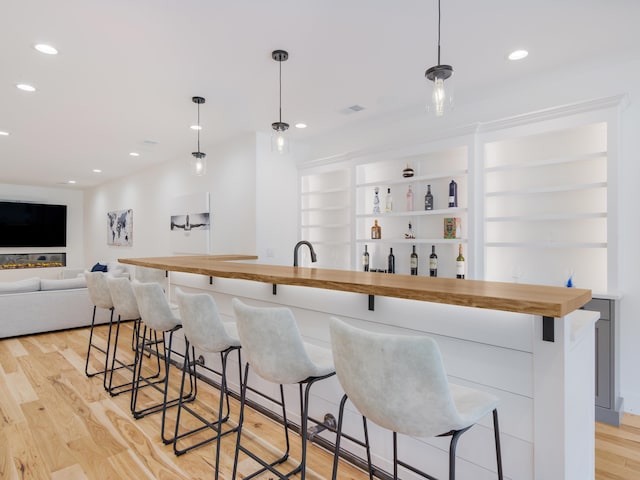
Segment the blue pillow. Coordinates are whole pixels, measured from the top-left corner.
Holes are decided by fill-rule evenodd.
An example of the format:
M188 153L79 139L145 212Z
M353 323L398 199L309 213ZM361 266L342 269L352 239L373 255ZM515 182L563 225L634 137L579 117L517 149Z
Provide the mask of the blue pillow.
M91 272L96 272L98 271L103 272L107 272L107 265L103 265L99 263L97 263L91 268Z

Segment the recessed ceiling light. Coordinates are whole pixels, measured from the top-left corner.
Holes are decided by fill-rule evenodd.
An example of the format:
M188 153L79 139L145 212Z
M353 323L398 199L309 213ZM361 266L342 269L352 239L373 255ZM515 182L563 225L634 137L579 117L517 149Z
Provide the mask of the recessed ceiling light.
M102 173L102 170L100 169L93 169L92 171L95 173Z
M136 152L130 152L129 155L134 157L138 157L140 154Z
M295 126L296 128L301 129L307 128L307 124L303 123L296 123Z
M508 55L509 60L520 60L526 58L528 55L528 51L520 49L512 52Z
M36 88L30 85L26 84L17 84L16 87L21 90L29 92L35 92L36 90Z
M202 126L198 125L193 125L189 127L193 130L201 130L202 128Z
M76 181L74 180L69 180L68 179L67 184L76 184Z
M45 44L36 44L34 47L36 50L42 53L49 55L54 55L58 54L58 50L52 46Z
M10 135L9 132L4 131L0 131L0 136L8 136Z

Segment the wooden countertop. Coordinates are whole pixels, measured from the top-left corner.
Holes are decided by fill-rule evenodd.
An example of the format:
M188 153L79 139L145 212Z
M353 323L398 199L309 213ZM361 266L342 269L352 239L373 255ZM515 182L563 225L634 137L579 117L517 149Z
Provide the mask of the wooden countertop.
M591 291L586 289L472 280L465 280L368 272L231 262L227 260L254 260L257 256L239 255L212 255L208 256L180 256L118 259L121 263L209 276L249 280L279 285L295 285L374 295L402 298L463 306L508 311L554 317L561 317L581 307L591 299Z

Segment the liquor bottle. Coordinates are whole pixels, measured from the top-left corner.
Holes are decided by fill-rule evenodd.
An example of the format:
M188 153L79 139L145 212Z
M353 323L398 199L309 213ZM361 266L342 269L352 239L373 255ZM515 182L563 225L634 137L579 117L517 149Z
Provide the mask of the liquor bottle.
M406 234L405 232L405 239L415 239L415 235L413 231L412 224L410 221L408 224L408 230Z
M393 253L393 249L391 247L390 249L390 253L388 257L388 273L395 273L395 257Z
M385 200L385 212L392 212L392 194L391 196L390 188L387 189L387 194Z
M406 194L406 211L413 211L414 205L414 195L412 190L412 186L413 185L409 184L407 193Z
M427 187L427 192L425 196L425 210L433 210L433 196L431 192L431 187L429 184Z
M377 214L381 213L380 208L380 201L378 193L379 193L379 187L375 187L374 190L373 211L374 214Z
M413 275L418 275L418 256L416 252L416 247L414 244L412 247L412 252L410 256L410 274Z
M448 206L451 207L457 207L457 183L453 180L452 180L449 185L449 195Z
M381 227L382 226L378 225L378 219L374 220L374 224L371 228L371 238L374 239L381 239Z
M465 259L462 253L462 244L459 244L459 254L456 260L456 272L457 270L456 278L463 279L465 278Z
M370 257L367 249L367 245L365 245L365 249L362 258L363 268L365 272L369 271L369 263Z
M433 277L437 277L437 267L438 259L437 255L435 251L435 245L432 245L432 251L429 258L429 266L430 276Z

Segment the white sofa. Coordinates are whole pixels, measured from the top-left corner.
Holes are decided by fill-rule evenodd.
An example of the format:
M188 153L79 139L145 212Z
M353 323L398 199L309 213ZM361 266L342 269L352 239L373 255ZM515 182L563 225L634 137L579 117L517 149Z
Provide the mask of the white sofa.
M93 305L90 301L84 276L76 274L73 278L51 279L33 278L11 282L0 282L0 338L4 338L81 327L90 325L93 311ZM95 323L107 323L109 319L109 313L103 309L98 309Z

